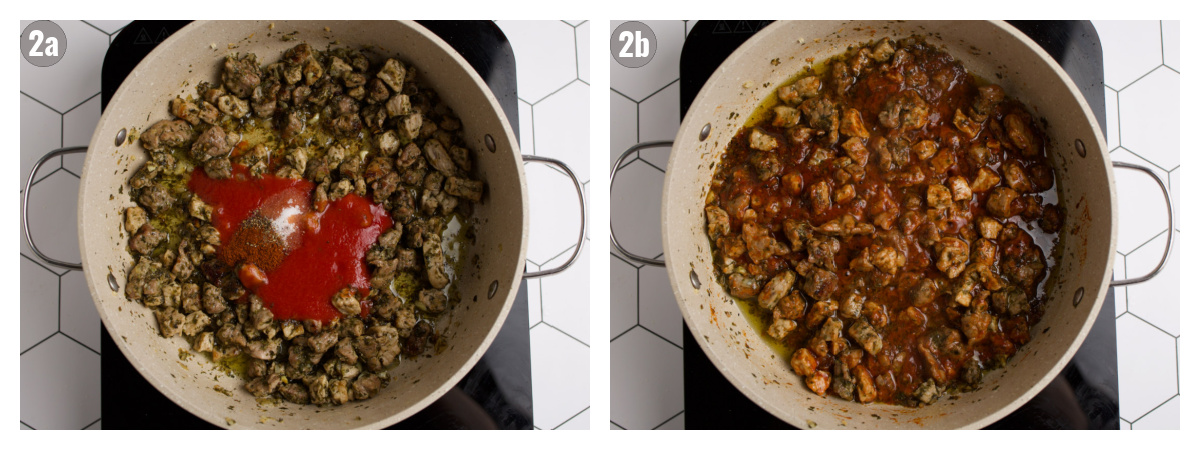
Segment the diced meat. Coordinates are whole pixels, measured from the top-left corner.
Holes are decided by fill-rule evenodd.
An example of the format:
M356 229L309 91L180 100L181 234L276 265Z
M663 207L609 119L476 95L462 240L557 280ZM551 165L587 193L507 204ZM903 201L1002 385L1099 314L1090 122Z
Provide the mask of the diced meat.
M989 168L983 167L978 170L975 180L972 182L971 187L972 192L977 193L981 193L986 192L999 184L1001 180L999 175Z
M795 321L787 319L776 319L768 329L768 335L777 340L781 341L785 339L792 331L796 329L797 325Z
M882 339L876 330L865 320L860 318L851 325L848 330L849 335L871 355L876 355L882 348L883 344Z
M802 376L809 377L816 373L818 369L818 362L812 352L805 348L801 348L794 352L790 362L794 372Z
M750 157L751 166L757 169L759 180L766 180L777 176L782 172L783 166L778 157L773 153L755 152Z
M811 375L807 376L805 380L807 387L819 396L824 397L826 392L829 387L831 382L831 378L829 373L823 370L819 370Z
M844 135L865 139L869 138L869 133L862 121L861 113L857 109L849 108L842 113L841 119L840 132Z
M229 154L233 144L236 143L237 137L233 135L228 135L221 126L212 126L200 134L200 135L190 149L190 156L199 161L206 161L211 158L225 156Z
M818 95L821 84L820 78L816 76L807 76L801 78L792 84L783 86L778 89L777 94L781 100L788 104L795 104L804 99Z
M920 281L910 292L910 298L915 306L924 306L930 304L936 297L940 291L939 283L936 279L926 278Z
M335 294L331 301L332 305L344 316L358 316L361 312L361 306L353 291L349 288L344 288Z
M935 155L938 149L936 143L931 140L922 140L913 146L912 149L920 160L926 160Z
M956 164L956 158L954 153L948 149L942 149L930 159L930 166L936 174L945 174L950 168Z
M972 191L966 179L960 176L952 176L948 180L949 189L954 201L962 201L971 199L972 195Z
M812 228L808 223L799 221L792 219L785 219L783 226L786 238L790 241L792 250L797 251L804 247L811 233Z
M759 288L758 281L753 277L738 273L734 273L728 276L728 283L731 295L739 298L746 299L754 298L758 294Z
M720 208L714 205L709 205L705 210L707 221L707 231L710 238L715 241L719 237L729 234L730 230L730 223L728 214Z
M810 274L803 287L805 293L814 299L820 301L829 299L837 289L838 285L838 279L836 274L827 270L821 269L815 269Z
M429 140L424 144L423 151L430 165L447 177L452 177L457 175L457 169L443 145L438 140Z
M839 303L839 312L842 317L851 318L858 318L861 314L862 306L865 299L862 295L856 292L849 292Z
M939 397L939 391L937 386L932 378L928 379L919 386L914 393L914 397L923 403L928 404L932 404Z
M876 44L869 56L876 62L884 62L890 59L895 52L895 50L890 39L885 38Z
M877 396L877 390L871 374L865 365L858 365L851 369L857 381L857 392L859 401L863 403L869 403L874 402Z
M1006 185L1019 193L1025 193L1033 191L1033 187L1024 169L1019 163L1014 160L1007 160L1001 166L1001 170L1004 175Z
M774 151L779 145L778 139L768 134L764 133L757 128L751 130L748 139L748 145L753 149L763 151Z
M830 194L830 185L823 180L810 187L809 198L813 212L817 215L821 215L831 207Z
M968 139L974 139L982 129L982 123L979 123L972 120L959 109L956 109L953 121L955 127L966 135Z
M928 205L932 208L937 209L941 209L953 206L952 194L949 189L944 186L936 184L931 184L928 188L926 197Z
M756 224L751 222L743 225L743 232L742 236L747 248L748 253L751 259L757 263L776 255L786 254L788 250L787 247L777 241L769 234L767 229L760 227Z
M403 86L407 73L406 67L397 60L389 58L377 74L377 78L382 81L395 92L398 93L402 91Z
M166 233L159 231L149 224L145 222L138 231L130 240L129 245L131 249L140 254L148 255L162 242L167 238Z
M144 131L140 137L140 141L147 150L154 151L159 151L171 147L182 146L194 138L194 132L190 124L182 120L163 120L156 123Z
M1063 224L1063 208L1057 205L1047 205L1044 210L1041 218L1038 222L1038 226L1044 231L1048 233L1057 233L1061 228Z
M928 122L930 110L929 106L917 92L912 90L906 90L888 99L879 115L880 124L886 127L905 131L923 128Z
M845 140L841 146L847 155L857 164L864 167L869 161L869 152L866 147L862 138L858 137L852 137Z
M803 317L806 305L804 300L798 291L792 291L777 303L772 314L777 318L796 319Z
M1014 190L1007 187L998 187L988 197L986 206L988 211L994 216L1001 219L1006 219L1020 213L1025 209L1019 193Z
M889 274L895 275L899 269L903 268L906 263L906 258L904 254L894 248L890 247L884 247L876 251L871 254L872 262L873 266Z
M813 264L831 270L836 270L837 266L834 258L840 249L841 245L839 240L831 237L814 235L807 241L808 261Z
M776 127L786 128L794 126L798 124L801 118L799 110L788 106L779 105L773 108L774 116L772 120L772 125Z
M1018 288L1009 286L994 292L988 297L993 311L999 314L1003 314L1012 316L1028 312L1030 308L1026 295L1023 290Z
M423 256L425 260L427 279L434 288L439 289L444 288L450 281L445 269L446 262L441 247L441 240L439 235L434 234L431 236L427 236L423 246Z
M951 279L956 278L964 270L968 260L969 246L966 242L960 239L952 237L947 237L940 240L938 246L938 254L937 267Z
M446 307L446 296L441 290L433 289L427 289L420 292L415 306L423 312L436 314L444 311Z
M766 310L773 309L778 301L784 297L792 288L795 283L796 277L795 271L785 270L769 280L758 295L758 302L759 306Z
M232 94L241 98L249 97L261 81L261 77L256 56L251 53L242 55L239 59L232 56L226 58L222 75L222 81L226 89Z
M831 144L836 143L839 139L839 135L840 121L837 109L837 105L828 99L821 97L805 100L801 105L801 111L803 112L809 126L816 129L826 131L827 142Z
M1005 93L999 85L989 85L980 88L971 108L971 119L977 122L982 122L993 112L995 108L1005 97Z
M169 338L179 334L185 320L185 316L175 309L161 309L154 312L159 325L159 330L162 337Z
M1022 155L1027 156L1031 156L1037 154L1039 150L1034 142L1034 138L1028 124L1028 119L1022 115L1013 113L1005 116L1003 120L1008 136L1013 145L1021 150Z

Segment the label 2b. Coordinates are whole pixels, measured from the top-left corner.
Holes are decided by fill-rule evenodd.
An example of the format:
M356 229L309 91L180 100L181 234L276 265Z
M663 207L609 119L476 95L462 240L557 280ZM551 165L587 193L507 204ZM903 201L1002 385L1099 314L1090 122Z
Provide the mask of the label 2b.
M652 29L644 23L633 21L622 23L614 29L610 39L610 50L614 59L624 67L637 68L648 64L653 57L657 49L656 38Z
M24 59L35 66L42 67L48 67L60 61L66 53L67 47L67 40L64 30L52 21L36 21L27 26L21 34L21 52Z

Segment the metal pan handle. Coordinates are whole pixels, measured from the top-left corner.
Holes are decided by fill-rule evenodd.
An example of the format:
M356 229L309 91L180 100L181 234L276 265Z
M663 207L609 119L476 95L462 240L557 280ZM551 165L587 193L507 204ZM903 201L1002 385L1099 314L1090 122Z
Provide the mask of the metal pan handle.
M1172 249L1173 244L1174 226L1173 221L1174 213L1173 204L1169 190L1163 180L1153 171L1143 166L1121 162L1113 161L1114 168L1132 169L1143 172L1148 175L1159 185L1167 205L1168 220L1167 241L1163 255L1158 264L1153 270L1144 276L1122 280L1113 280L1109 285L1117 287L1141 283L1151 279L1160 273L1165 264L1169 259Z
M638 150L655 147L671 147L674 141L649 141L634 145L623 153L620 156L614 164L610 172L610 198L612 189L615 179L615 172L620 168L627 157ZM610 220L610 241L615 248L623 255L632 260L646 264L658 266L665 266L665 260L649 258L637 255L626 249L620 244L612 227L611 217Z
M87 146L80 146L74 147L61 148L50 152L39 158L32 168L23 190L21 198L22 200L21 217L24 228L24 236L26 241L36 256L48 264L62 268L74 270L82 270L82 264L66 262L49 257L40 251L32 237L28 220L28 198L30 189L41 166L48 160L52 158L67 154L87 152Z
M527 279L537 278L555 274L563 271L570 267L577 259L585 239L586 233L586 205L581 186L576 176L570 168L562 162L556 159L530 155L522 155L524 162L536 162L555 166L562 170L571 180L577 194L580 205L580 218L581 222L577 244L568 260L560 266L554 268L533 272L527 272L522 276Z

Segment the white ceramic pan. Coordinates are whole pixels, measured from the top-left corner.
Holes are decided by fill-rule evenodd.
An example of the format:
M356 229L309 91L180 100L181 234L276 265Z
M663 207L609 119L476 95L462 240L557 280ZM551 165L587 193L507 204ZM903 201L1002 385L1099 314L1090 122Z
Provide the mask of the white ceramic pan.
M380 428L404 419L433 402L457 383L488 348L508 313L522 277L542 276L563 270L569 265L536 273L523 274L529 227L528 196L522 161L548 162L570 174L580 198L582 224L583 193L571 170L558 161L521 155L512 130L493 94L465 60L441 39L414 22L274 22L273 31L266 20L243 22L195 22L183 28L162 43L140 63L119 88L101 118L87 151L78 201L79 235L83 272L101 318L123 353L148 381L170 399L204 420L226 428ZM356 48L373 47L377 53L397 57L416 66L423 80L460 116L468 145L472 149L480 178L486 181L488 191L473 212L478 223L476 245L460 256L469 262L479 257L478 271L462 273L457 282L463 300L447 312L436 328L448 338L449 347L433 357L404 360L391 372L392 382L372 399L338 406L261 405L241 387L243 380L227 376L200 354L181 361L181 349L191 348L181 337L162 339L150 310L123 297L126 272L134 261L125 247L129 237L119 224L122 210L133 204L123 184L146 158L141 145L126 138L134 128L141 130L168 116L167 102L177 95L194 95L196 82L218 80L222 57L231 52L256 53L262 61L271 61L303 40L320 49L329 44ZM295 40L283 41L279 36L295 31ZM44 160L70 150L49 153ZM80 266L54 261L72 269Z
M981 428L1023 405L1057 375L1082 343L1099 311L1110 282L1116 239L1116 195L1112 168L1130 166L1110 161L1102 132L1080 92L1057 63L1024 34L1003 22L776 22L757 33L725 60L695 98L675 138L664 183L662 219L665 262L671 285L687 325L707 356L733 385L762 408L799 428ZM1050 305L1031 339L1003 369L987 373L980 389L918 408L848 402L831 395L819 397L807 389L785 360L777 356L743 315L734 298L721 287L714 275L711 246L705 231L704 202L715 167L727 145L758 105L785 81L807 65L844 52L848 46L885 37L901 38L920 33L961 61L971 73L984 74L1048 122L1050 158L1058 176L1060 204L1067 216L1060 237L1061 257L1045 283ZM615 246L632 259L648 263L664 263L628 254L614 241ZM1144 281L1158 272L1149 275L1112 284Z

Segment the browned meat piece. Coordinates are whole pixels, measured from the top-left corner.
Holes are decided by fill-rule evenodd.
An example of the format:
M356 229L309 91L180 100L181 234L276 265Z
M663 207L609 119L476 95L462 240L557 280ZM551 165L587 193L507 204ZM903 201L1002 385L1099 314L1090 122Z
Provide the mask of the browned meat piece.
M360 303L351 288L344 288L335 294L331 301L333 307L339 311L344 316L358 316L362 312Z
M906 263L906 256L901 252L892 247L884 247L871 254L872 262L873 266L891 275L895 275L899 269L903 268Z
M453 177L457 175L457 169L443 145L438 140L430 140L425 143L423 149L424 154L430 165L447 177Z
M199 285L192 283L186 283L181 286L181 308L183 312L189 314L193 312L199 311L201 307L200 300Z
M779 146L779 140L775 137L768 134L764 133L758 128L755 128L750 131L748 138L748 143L749 147L756 150L768 152L773 151Z
M178 97L170 101L169 106L171 113L178 118L183 120L193 125L198 125L200 122L200 108L194 102Z
M362 118L357 114L351 114L337 117L331 122L330 127L336 135L344 137L353 137L363 129L364 124Z
M179 334L183 325L185 318L179 311L172 309L161 309L154 312L159 325L159 330L162 337L169 338Z
M450 281L445 269L446 261L441 248L441 235L433 234L426 237L422 249L425 262L427 279L434 288L440 289L446 286Z
M869 152L866 147L862 138L858 137L852 137L845 140L841 146L847 155L857 164L864 167L869 161Z
M205 284L203 288L203 294L201 298L201 304L205 312L211 315L216 315L226 310L228 306L222 296L221 289L215 285Z
M870 137L869 133L862 121L861 113L857 109L849 108L842 113L841 120L840 132L844 135L866 139Z
M880 124L888 128L897 129L901 132L923 128L927 124L930 111L929 105L925 101L916 91L906 90L888 99L879 115Z
M157 230L150 223L144 223L130 240L129 245L131 249L140 254L148 255L162 242L167 238L167 234Z
M720 237L729 234L730 228L729 216L724 210L714 205L710 205L705 208L707 223L707 230L709 238L715 241Z
M821 269L814 269L810 274L803 287L805 293L814 299L820 301L829 299L838 288L838 279L836 274L827 270Z
M857 381L857 388L858 400L863 403L869 403L874 402L877 396L877 390L871 374L865 365L858 365L851 369Z
M393 92L401 93L407 72L406 67L397 60L389 58L377 74L377 78L389 86Z
M273 79L268 79L254 89L251 98L251 106L256 116L260 118L268 118L274 115L277 108L278 100L281 87L278 81Z
M831 78L833 79L837 92L845 94L853 83L854 79L850 72L849 68L845 63L838 61L833 64L831 71Z
M778 301L784 297L794 286L796 278L796 274L790 270L785 270L771 279L762 289L758 296L758 302L759 306L766 310L773 309Z
M980 87L978 94L973 103L971 109L971 119L977 122L982 122L993 112L995 108L1004 98L1005 94L1002 88L998 85L991 85Z
M1004 162L1001 167L1002 172L1007 186L1020 193L1025 193L1033 191L1033 187L1023 167L1015 160L1010 159Z
M1033 290L1045 275L1046 267L1045 258L1040 248L1035 245L1030 244L1023 247L1023 251L1014 255L1002 254L1000 265L1001 273L1006 276L1008 280L1027 290Z
M862 295L856 292L849 292L839 303L839 312L842 317L851 318L858 318L861 314L862 306L865 299Z
M774 116L772 120L772 125L776 127L787 128L797 125L800 119L800 113L797 109L787 106L780 105L773 108Z
M991 266L995 260L997 248L995 244L987 239L982 238L975 240L972 247L971 262L982 264L986 266Z
M971 187L972 192L977 193L983 193L998 185L1001 181L1000 176L989 168L983 167L978 170L975 180L972 182Z
M279 374L272 373L268 375L260 375L244 385L246 390L256 397L267 397L276 392L281 384L282 378Z
M972 311L963 315L961 319L961 327L963 334L967 339L967 345L972 346L985 339L989 331L989 327L993 320L993 316L986 312L976 312Z
M890 59L896 51L895 50L890 39L885 38L876 44L869 56L876 62L883 62Z
M815 76L806 76L798 80L794 83L780 87L777 92L778 98L788 104L795 104L805 99L817 96L821 85L820 77Z
M186 121L178 120L163 120L156 123L144 131L139 138L141 143L147 150L154 151L158 151L170 147L182 146L194 138L194 132L192 128Z
M856 198L855 190L854 185L850 184L846 184L837 190L834 197L835 202L839 204L844 204Z
M757 170L759 180L766 180L777 176L782 172L783 166L778 157L773 153L755 152L750 157L751 165Z
M1007 187L998 187L988 197L986 206L988 211L994 216L1001 219L1006 219L1022 212L1025 208L1019 193L1014 190Z
M854 400L854 396L855 382L850 373L841 373L843 374L833 376L831 387L834 393L839 397L850 402Z
M940 292L939 282L935 279L929 278L923 278L910 292L911 299L914 305L919 306L924 306L930 304Z
M937 184L932 184L928 186L926 199L928 204L931 208L937 209L941 209L953 206L952 194L949 189L944 186Z
M805 326L810 329L814 329L819 325L827 318L835 314L839 309L839 303L829 299L815 302L805 317Z
M201 133L191 148L189 154L198 161L206 161L211 158L225 156L229 154L233 146L238 140L237 135L228 135L221 126L213 126Z
M446 310L446 296L441 290L435 289L428 289L420 291L416 305L422 312L437 314Z
M883 344L882 339L876 330L865 320L861 318L849 326L848 332L852 338L862 346L862 348L872 355L876 355L882 348Z
M831 237L818 235L813 235L807 242L808 258L808 262L820 267L832 270L837 270L835 259L841 245L839 240Z
M1030 180L1032 184L1033 192L1042 192L1051 189L1054 185L1054 170L1045 164L1034 164L1029 167Z
M803 112L809 126L816 129L826 131L827 142L831 144L836 143L839 139L839 134L840 122L836 104L825 97L807 99L802 103L800 109Z
M283 398L290 402L300 404L305 404L309 403L309 391L304 385L298 382L286 384L279 387L278 391Z
M948 185L954 201L959 201L970 200L972 196L972 191L969 184L966 179L960 176L953 176L948 179Z
M809 198L813 211L817 215L823 215L831 206L830 196L831 192L829 184L824 179L810 187L809 194Z
M804 316L806 305L804 300L798 291L792 291L777 303L773 311L774 318L791 319L799 319Z
M204 330L210 322L210 318L205 313L198 311L194 311L185 317L180 329L185 336L194 336Z
M363 373L358 379L351 383L350 389L353 395L356 400L362 400L370 398L377 394L381 386L382 380L377 376L370 373Z
M1038 222L1039 227L1044 231L1048 233L1057 233L1061 228L1063 224L1063 208L1057 205L1047 205L1044 210L1041 218Z
M226 58L222 75L222 81L226 89L235 96L245 98L250 96L261 81L261 77L256 56L251 53L242 55L239 59L232 56Z
M972 120L966 115L962 113L961 109L956 109L953 121L955 127L966 135L968 139L974 139L981 130L983 124Z
M795 373L807 377L811 376L817 372L818 362L812 352L805 348L801 348L793 353L790 363Z
M936 143L931 140L922 140L913 146L912 149L920 160L926 160L935 155L938 149Z
M357 363L358 357L351 343L353 339L346 337L337 342L334 348L334 356L340 361L352 365Z
M210 159L204 163L204 168L205 172L210 178L217 179L227 179L232 177L232 166L230 160L225 157L219 157Z
M994 292L988 297L993 311L998 314L1003 314L1012 316L1028 312L1030 308L1026 295L1023 290L1016 287L1009 286Z
M1031 156L1036 155L1039 151L1039 147L1034 143L1034 138L1028 124L1028 118L1022 114L1013 113L1005 116L1003 121L1009 138L1015 147L1020 148L1022 156Z
M785 235L790 242L792 251L797 251L804 247L811 234L812 228L808 223L799 221L792 219L785 219L783 226Z
M936 174L945 174L952 167L956 164L956 158L954 153L948 149L943 149L930 159L930 166Z
M938 254L937 267L951 279L956 278L964 270L968 260L969 246L966 242L960 239L952 237L947 237L940 240L938 244Z
M925 334L918 342L918 350L924 360L927 373L939 384L946 384L953 379L956 360L961 357L964 351L960 333L956 330L945 328L937 328ZM949 364L942 361L949 359Z
M251 110L250 102L231 95L223 95L217 99L217 107L219 111L235 118L242 118L248 115Z
M830 374L823 370L819 370L811 375L806 377L806 383L807 387L819 396L824 397L827 390L830 384L831 380Z
M728 283L731 295L744 299L754 298L759 291L759 285L757 280L753 277L738 273L734 273L728 276Z

